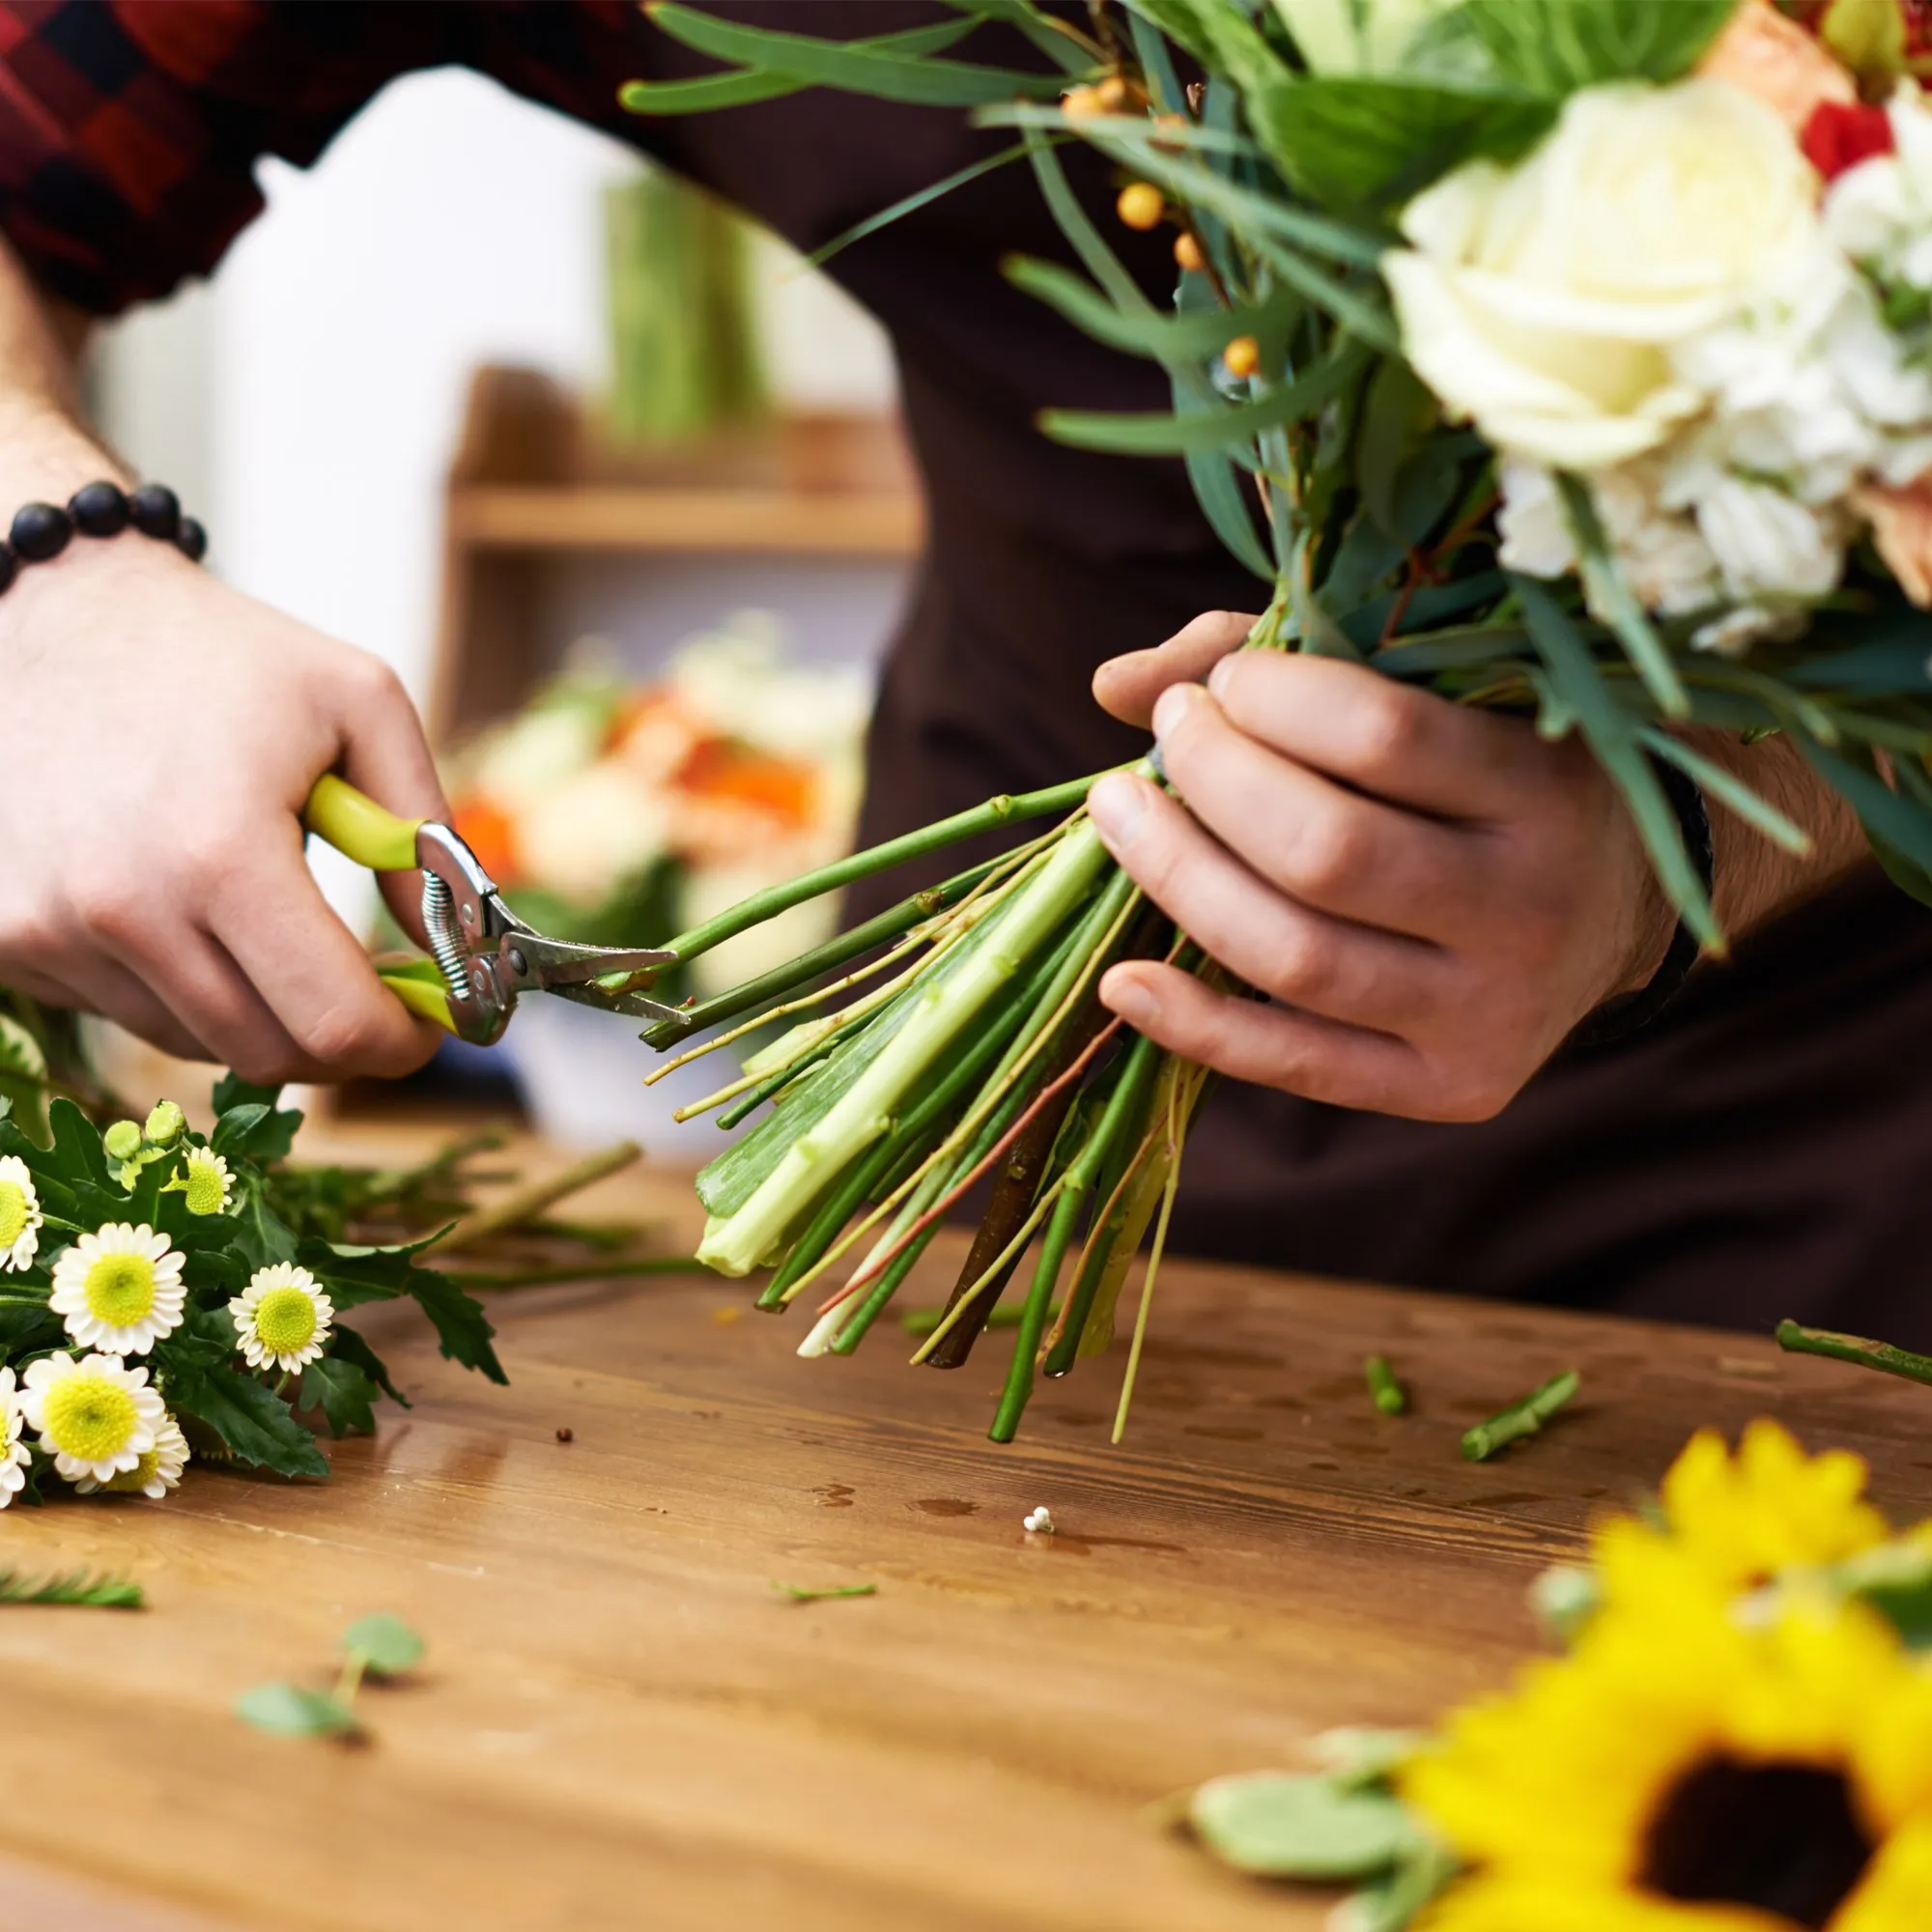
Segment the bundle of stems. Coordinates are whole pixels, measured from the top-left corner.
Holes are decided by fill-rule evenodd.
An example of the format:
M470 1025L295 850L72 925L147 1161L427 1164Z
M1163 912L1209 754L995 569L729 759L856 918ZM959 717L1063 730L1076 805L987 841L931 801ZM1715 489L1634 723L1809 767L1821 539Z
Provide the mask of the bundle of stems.
M1208 976L1218 974L1110 861L1083 809L1092 777L1023 797L1005 797L760 895L668 944L681 962L797 903L999 827L1065 812L1047 831L901 902L781 967L652 1027L643 1038L676 1052L651 1078L782 1018L795 1023L748 1060L742 1076L689 1109L732 1127L768 1100L769 1116L702 1170L697 1188L711 1218L697 1259L727 1276L772 1269L757 1305L780 1311L810 1295L815 1316L799 1352L849 1354L877 1321L956 1206L981 1183L991 1183L980 1226L938 1324L921 1340L916 1364L961 1367L1037 1236L1013 1355L990 1434L1010 1440L1037 1381L1108 1347L1129 1264L1156 1223L1116 1434L1123 1423L1185 1142L1207 1077L1123 1027L1097 1001L1098 977L1122 956L1160 956Z

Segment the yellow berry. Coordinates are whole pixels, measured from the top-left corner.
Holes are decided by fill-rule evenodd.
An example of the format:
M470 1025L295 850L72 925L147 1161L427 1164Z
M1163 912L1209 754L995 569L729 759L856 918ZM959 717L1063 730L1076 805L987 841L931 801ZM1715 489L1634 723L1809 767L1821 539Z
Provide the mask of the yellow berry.
M1134 105L1134 92L1122 76L1114 73L1100 83L1096 90L1099 104L1105 112L1116 114L1128 110Z
M1061 106L1064 116L1071 121L1105 113L1105 108L1101 101L1098 88L1083 85L1068 90L1062 98Z
M1160 223L1166 211L1165 200L1160 190L1151 183L1137 182L1129 185L1120 192L1116 205L1118 217L1125 227L1139 231L1150 231Z
M1235 337L1226 346L1222 355L1222 360L1229 374L1237 379L1246 379L1258 373L1261 362L1260 345L1251 334Z
M1206 256L1194 234L1183 232L1175 239L1173 253L1176 263L1183 271L1200 272L1206 269Z

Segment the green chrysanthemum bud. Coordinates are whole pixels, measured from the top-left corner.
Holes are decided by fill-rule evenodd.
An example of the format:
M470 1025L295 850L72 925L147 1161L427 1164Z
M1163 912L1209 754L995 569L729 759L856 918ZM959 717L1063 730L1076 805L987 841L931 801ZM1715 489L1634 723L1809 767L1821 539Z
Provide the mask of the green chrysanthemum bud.
M185 1128L185 1120L182 1109L172 1100L161 1100L149 1114L143 1131L144 1138L151 1145L162 1148L171 1147L180 1137Z
M110 1157L123 1162L129 1160L140 1151L143 1137L141 1128L130 1119L114 1122L103 1134L103 1145Z

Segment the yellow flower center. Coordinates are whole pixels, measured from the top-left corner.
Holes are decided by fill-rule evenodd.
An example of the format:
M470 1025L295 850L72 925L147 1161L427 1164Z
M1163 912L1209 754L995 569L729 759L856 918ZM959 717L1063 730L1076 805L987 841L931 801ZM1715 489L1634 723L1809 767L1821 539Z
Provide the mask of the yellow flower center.
M155 1309L155 1264L143 1255L113 1253L98 1257L89 1268L84 1288L89 1313L112 1327L125 1328L146 1320Z
M1839 1907L1858 1887L1874 1850L1854 1813L1846 1781L1838 1771L1821 1765L1786 1762L1747 1763L1719 1754L1694 1765L1666 1794L1649 1829L1640 1882L1645 1889L1679 1902L1743 1905L1817 1932L1832 1922Z
M143 1453L132 1470L125 1471L111 1478L103 1487L112 1492L140 1493L157 1473L159 1458L157 1449Z
M10 1250L26 1231L31 1216L25 1192L15 1181L0 1180L0 1252Z
M47 1393L44 1407L45 1435L57 1450L78 1460L98 1463L122 1453L138 1423L138 1413L130 1392L98 1375L75 1374L62 1378Z
M254 1317L255 1335L267 1351L277 1354L298 1352L311 1342L318 1327L314 1301L301 1288L283 1286L268 1291L257 1304Z
M187 1162L185 1188L186 1206L191 1213L205 1216L220 1212L223 1207L226 1183L220 1170L210 1160L191 1156Z

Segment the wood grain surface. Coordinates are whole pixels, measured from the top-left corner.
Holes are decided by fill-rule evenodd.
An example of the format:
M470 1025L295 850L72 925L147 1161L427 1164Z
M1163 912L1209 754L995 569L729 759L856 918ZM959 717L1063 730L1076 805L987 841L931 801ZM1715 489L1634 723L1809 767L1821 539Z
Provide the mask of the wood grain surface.
M113 1566L149 1586L149 1612L0 1608L0 1707L13 1768L0 1812L0 1926L92 1932L676 1928L1292 1932L1320 1925L1325 1901L1236 1879L1149 1818L1151 1801L1215 1773L1298 1762L1309 1736L1338 1722L1410 1723L1504 1678L1535 1642L1522 1593L1541 1564L1576 1553L1587 1519L1653 1483L1693 1427L1776 1413L1813 1444L1847 1443L1871 1458L1879 1498L1900 1516L1932 1510L1932 1394L1740 1338L1179 1264L1162 1281L1128 1440L1106 1444L1123 1350L1042 1389L1013 1448L983 1437L1009 1340L995 1333L963 1372L909 1371L903 1336L882 1325L854 1361L798 1361L803 1321L753 1315L740 1288L701 1278L531 1293L497 1303L509 1390L462 1375L389 1310L379 1337L416 1406L333 1450L327 1486L251 1481L199 1468L169 1503L70 1503L0 1518L0 1562ZM373 1741L360 1747L259 1736L231 1715L238 1692L269 1678L327 1684L342 1628L379 1608L409 1617L430 1643L415 1679L364 1693ZM1583 1396L1544 1436L1484 1466L1460 1461L1462 1429L1565 1366L1583 1371ZM652 1176L608 1182L589 1206L685 1213L683 1188ZM1410 1415L1378 1415L1360 1381L1368 1351L1387 1350L1415 1394ZM774 1582L877 1585L877 1596L795 1605ZM934 1253L905 1301L940 1299L945 1257ZM1043 1501L1061 1533L1030 1537L1020 1518Z

